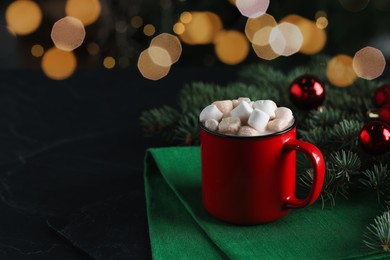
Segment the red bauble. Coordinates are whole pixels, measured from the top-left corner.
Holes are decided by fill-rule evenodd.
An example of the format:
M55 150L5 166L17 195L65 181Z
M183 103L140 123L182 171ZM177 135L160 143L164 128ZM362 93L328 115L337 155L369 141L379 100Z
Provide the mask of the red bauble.
M374 97L374 102L377 107L380 107L386 104L390 104L390 82L389 84L385 84L376 90Z
M316 77L312 75L304 75L299 77L292 82L290 86L290 98L292 102L296 107L307 110L317 108L322 105L325 97L325 85Z
M383 121L389 124L390 124L390 103L383 105L380 109L379 107L378 114L379 118Z
M359 140L360 144L365 151L372 154L377 154L389 151L390 147L390 126L380 121L373 121L366 124L362 129L359 135Z

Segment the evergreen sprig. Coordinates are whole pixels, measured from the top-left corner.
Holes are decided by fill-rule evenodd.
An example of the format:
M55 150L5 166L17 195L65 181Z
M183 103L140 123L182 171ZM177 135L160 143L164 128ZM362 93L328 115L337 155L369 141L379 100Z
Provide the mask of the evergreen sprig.
M372 190L377 194L378 202L380 202L380 198L387 192L390 191L390 170L387 165L383 164L378 164L380 165L375 165L374 164L373 169L366 169L366 170L362 172L363 177L359 179L359 181L362 185L364 189L368 190Z
M379 251L383 251L390 252L390 212L386 211L381 215L377 216L374 220L374 223L367 226L367 229L363 236L363 244L367 247L373 250Z

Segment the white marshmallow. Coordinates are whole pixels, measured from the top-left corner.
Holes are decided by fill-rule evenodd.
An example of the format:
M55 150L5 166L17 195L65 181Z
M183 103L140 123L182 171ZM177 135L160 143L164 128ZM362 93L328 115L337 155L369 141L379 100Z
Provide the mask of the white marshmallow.
M253 110L253 109L248 102L244 101L242 101L237 107L233 109L230 113L231 116L240 118L242 124L246 124L249 117Z
M216 131L218 128L219 122L217 120L213 119L209 119L205 121L205 127L209 129L209 130Z
M222 112L224 117L228 117L233 108L233 102L230 100L224 100L220 101L216 101L212 103L217 106L218 109Z
M277 132L282 131L286 129L291 125L293 121L292 120L290 121L286 119L282 118L279 119L277 118L270 121L269 122L267 126L267 129L271 131L275 131Z
M291 120L293 117L292 111L288 108L284 107L278 107L275 111L275 115L277 119L278 119L282 118L287 120Z
M239 129L241 125L241 122L239 118L237 117L225 117L227 118L223 118L221 122L219 123L218 130L220 133L227 134L232 134L232 135L236 134Z
M276 115L275 116L275 111L277 108L277 106L275 102L271 100L258 100L253 104L253 108L256 108L261 110L268 114L270 117L270 119L274 119Z
M270 117L267 113L259 109L255 108L251 114L248 120L248 125L260 132L265 130L267 126L268 120L269 122Z
M239 136L259 136L260 134L257 130L249 126L241 126L237 134Z
M245 101L249 103L251 102L250 98L246 97L239 97L237 100L240 102Z
M199 118L200 122L204 122L209 119L214 119L218 121L223 117L223 113L218 109L216 105L212 104L210 105L205 107L201 112Z
M233 108L235 108L243 101L247 101L245 102L251 103L251 100L249 98L245 97L240 97L240 98L232 100L233 106Z

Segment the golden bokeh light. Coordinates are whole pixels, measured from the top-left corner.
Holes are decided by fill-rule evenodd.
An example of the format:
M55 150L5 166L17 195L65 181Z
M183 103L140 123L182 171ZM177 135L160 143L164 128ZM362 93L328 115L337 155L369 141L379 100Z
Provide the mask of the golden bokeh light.
M328 62L326 70L326 75L330 83L338 87L347 87L353 84L356 79L356 74L353 69L352 65L353 61L353 58L347 55L342 54L338 55L337 55L330 60Z
M143 31L146 36L153 36L155 33L155 28L152 24L148 24L144 26Z
M259 31L264 28L269 27L273 27L277 26L277 22L275 21L274 17L268 14L264 14L256 18L248 18L245 28L245 33L249 41L258 45L262 45L261 44L254 42L254 39L255 35L258 35L257 39L264 38L264 37L259 37ZM266 37L268 42L269 35Z
M301 47L300 52L307 55L311 55L319 53L325 46L327 40L327 36L325 31L317 27L315 22L295 14L291 14L283 18L280 23L284 22L288 22L298 26L302 34L303 38L303 42Z
M217 35L215 39L215 51L217 56L219 60L226 64L230 65L234 65L240 63L245 60L248 54L249 50L249 44L244 34L238 31L230 30L228 31L220 31Z
M77 66L77 61L76 57L73 52L64 51L54 47L46 51L42 59L41 66L45 74L50 78L56 80L62 80L67 78L71 76L74 72Z
M106 56L108 57L105 57L103 61L103 65L106 69L110 69L114 68L116 64L116 60L112 57L110 56Z
M182 48L181 44L179 40L176 36L166 33L163 33L153 38L150 44L151 47L159 47L165 50L169 55L171 60L171 64L169 64L169 66L174 63L178 61L180 57L182 52ZM153 55L152 58L153 60Z
M80 20L85 26L90 25L97 21L100 15L101 11L101 5L99 0L67 0L65 8L66 15L74 17Z
M139 16L134 16L133 18L132 16L131 23L130 21L132 27L136 28L140 28L143 24L143 19Z
M274 27L268 26L267 26L257 31L253 38L253 42L252 47L258 57L267 60L272 60L280 56L276 53L275 53L270 44L269 39L271 32Z
M143 77L144 77L151 80L158 80L164 77L169 73L170 67L162 66L155 64L150 56L149 52L149 48L140 53L137 65L138 68Z
M190 23L192 19L192 15L191 13L186 11L186 12L181 13L180 17L180 21L185 24L186 24Z
M174 34L175 32L178 35L180 35L184 33L185 29L185 27L183 23L179 22L177 23L175 23L173 27Z
M147 49L149 54L149 55L154 64L159 66L166 67L170 67L173 63L170 55L168 51L160 47L155 46L151 46Z
M83 43L86 34L85 29L83 23L79 20L73 17L68 16L59 20L53 25L51 33L51 38L57 48L66 51L71 51L79 47Z
M191 45L200 44L208 44L212 43L216 35L222 28L222 23L220 18L215 13L209 12L191 12L192 17L191 22L185 25L185 29L183 33L179 35L180 39L184 42Z
M268 8L270 1L271 0L236 0L235 4L242 15L249 18L255 18L260 16L266 12Z
M32 46L31 51L32 56L37 57L37 58L42 56L44 53L44 49L40 44L36 44Z
M32 33L37 30L41 23L42 19L42 12L40 8L34 1L25 0L13 1L7 8L5 15L7 26L13 34L22 35L27 35Z
M356 52L353 58L353 68L358 77L369 80L372 80L382 75L386 65L386 61L384 56L382 52L378 49L371 47L366 47Z
M325 17L320 17L318 18L317 18L316 22L316 26L320 29L325 29L328 25L328 19Z
M96 42L92 42L87 45L87 50L90 55L96 55L100 52L100 48L99 46Z
M283 22L277 26L272 28L269 38L270 44L274 52L280 55L285 56L290 56L298 52L302 45L303 41L303 37L301 32L299 28L295 25L287 22Z
M230 3L234 5L236 4L236 0L229 0Z
M345 9L348 11L353 12L357 12L361 11L366 8L369 3L370 0L339 0L340 3L343 7Z

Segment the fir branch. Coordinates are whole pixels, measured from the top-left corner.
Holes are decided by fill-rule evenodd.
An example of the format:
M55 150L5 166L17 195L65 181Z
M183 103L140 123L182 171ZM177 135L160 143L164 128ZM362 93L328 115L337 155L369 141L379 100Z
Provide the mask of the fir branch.
M333 142L342 147L346 147L348 146L352 147L356 145L357 143L357 138L362 126L362 122L355 120L348 120L344 119L333 127L330 131L330 135L332 139L332 143Z
M178 123L178 126L173 130L175 138L175 140L184 145L195 145L199 144L199 123L198 114L196 113L190 113L186 115L181 117Z
M335 109L331 107L323 107L322 110L311 110L308 115L306 120L305 121L305 129L311 129L319 127L330 127L341 121L347 115L340 110Z
M374 220L374 223L367 226L366 231L363 236L363 242L364 246L373 250L379 251L383 251L390 252L390 212L386 211L381 215L377 216Z
M390 170L389 170L387 165L386 164L382 164L380 163L378 167L378 165L374 165L372 170L368 169L362 172L363 176L363 177L358 180L365 190L372 190L376 192L378 200L378 202L380 202L380 198L384 195L386 191L390 191Z
M151 136L159 133L164 135L165 137L170 138L172 135L170 128L174 126L177 122L179 117L179 112L175 109L166 105L160 108L154 108L147 111L142 112L140 119L142 128L143 127L144 131L147 136Z

